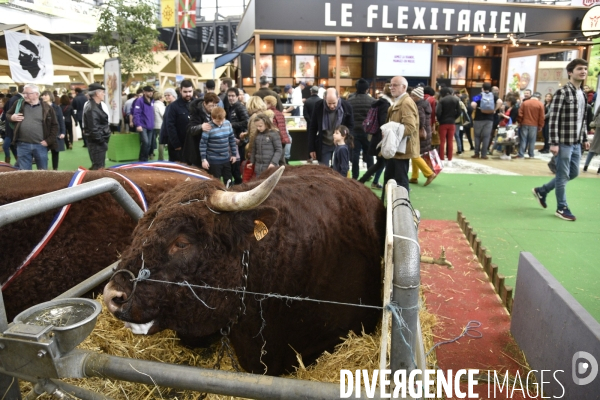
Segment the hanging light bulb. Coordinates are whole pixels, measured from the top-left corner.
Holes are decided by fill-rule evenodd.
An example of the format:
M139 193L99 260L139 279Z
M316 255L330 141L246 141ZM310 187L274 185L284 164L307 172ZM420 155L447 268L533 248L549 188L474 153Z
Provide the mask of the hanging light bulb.
M448 39L447 38L443 41L448 42Z
M350 38L347 38L346 41L349 42L350 40Z
M370 37L367 37L366 41L369 42L370 42Z
M379 41L379 37L378 38L377 36L376 41Z
M528 47L531 45L528 43L525 45Z
M408 40L409 39L405 38L405 42L408 42Z
M387 40L389 41L389 36L387 36L386 39Z
M436 43L436 39L433 39L432 42L435 43Z
M397 37L394 37L394 41L397 41Z

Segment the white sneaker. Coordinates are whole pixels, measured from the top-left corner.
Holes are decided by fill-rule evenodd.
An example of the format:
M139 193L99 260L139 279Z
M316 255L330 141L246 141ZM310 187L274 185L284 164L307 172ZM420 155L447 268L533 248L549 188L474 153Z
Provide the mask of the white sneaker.
M501 156L500 157L501 160L506 160L510 161L511 159L511 157L505 154L504 154Z

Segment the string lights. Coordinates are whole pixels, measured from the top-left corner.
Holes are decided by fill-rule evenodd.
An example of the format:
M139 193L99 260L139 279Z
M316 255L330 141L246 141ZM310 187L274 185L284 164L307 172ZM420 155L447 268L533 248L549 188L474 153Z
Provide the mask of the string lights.
M587 45L591 46L591 42L594 37L565 39L559 40L537 41L529 40L520 34L509 33L506 40L501 39L497 41L497 45L503 45L509 40L513 47L517 47L521 44L527 47L534 45L541 46L545 44L550 45L556 45L560 44L565 45ZM356 41L356 43L365 42L379 42L383 40L390 41L391 36L375 36L372 41L371 36L361 37L346 37L345 42ZM465 39L470 43L473 43L472 39L476 41L482 40L486 40L485 35L477 36L473 37L470 33L465 36L456 36L453 38L443 38L444 43L451 41L458 43ZM441 38L437 39L433 38L429 39L421 37L412 38L409 36L403 36L405 43L436 43L441 42ZM397 43L398 37L394 35L393 40ZM489 44L482 44L484 51ZM302 49L301 44L297 48ZM493 38L497 38L496 33ZM491 41L491 38L486 39Z

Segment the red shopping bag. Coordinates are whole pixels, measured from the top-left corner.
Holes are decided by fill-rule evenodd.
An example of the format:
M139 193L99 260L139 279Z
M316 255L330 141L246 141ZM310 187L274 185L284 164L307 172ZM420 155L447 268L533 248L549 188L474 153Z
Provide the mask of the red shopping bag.
M430 168L431 170L437 174L439 174L442 170L443 169L441 161L437 152L438 151L434 149L429 152L424 153L422 156L426 163Z
M254 164L250 164L246 159L242 164L243 171L242 174L242 180L244 183L248 182L254 178L255 176L255 168Z

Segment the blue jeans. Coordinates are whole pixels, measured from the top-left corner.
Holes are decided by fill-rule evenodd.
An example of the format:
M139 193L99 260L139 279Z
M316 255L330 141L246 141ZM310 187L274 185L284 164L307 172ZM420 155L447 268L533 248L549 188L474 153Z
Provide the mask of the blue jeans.
M35 158L38 171L39 170L46 170L48 163L48 148L40 144L36 144L21 142L17 142L18 165L21 170L32 170L32 158Z
M3 145L3 149L5 156L5 158L10 156L10 152L11 150L15 158L17 158L17 153L16 148L15 146L11 146L12 140L12 138L8 136L7 135L4 139Z
M460 124L455 124L455 132L454 136L457 146L457 154L461 154L464 150L463 146L462 137L463 132L462 131L462 125Z
M568 207L566 197L566 185L568 181L577 177L579 173L579 167L581 155L581 146L578 142L577 144L571 145L559 144L559 151L556 160L556 167L557 169L555 178L540 188L541 194L547 194L554 189L556 189L557 208Z
M333 154L335 150L335 145L328 145L322 144L321 153L321 158L319 161L319 163L329 167L331 166L331 162Z
M589 151L585 162L585 166L589 166L594 156L597 155L597 154L591 151Z
M529 153L530 158L534 158L535 143L537 135L538 128L537 126L533 126L521 125L521 140L518 153L518 157L524 157L525 151L528 145L529 147L528 155Z
M152 140L153 134L153 129L149 129L143 128L142 132L138 132L140 140L140 146L139 161L148 161L148 157L151 151Z
M289 133L285 133L287 134L290 141L290 143L284 145L284 156L285 160L289 160L291 156L292 137L291 136Z

